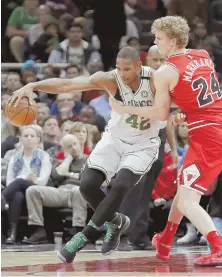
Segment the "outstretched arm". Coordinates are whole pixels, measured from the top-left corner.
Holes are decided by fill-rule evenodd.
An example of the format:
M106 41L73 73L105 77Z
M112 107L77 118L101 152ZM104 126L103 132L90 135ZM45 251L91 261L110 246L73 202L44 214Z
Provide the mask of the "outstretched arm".
M30 102L32 102L32 97L33 91L41 91L46 92L51 94L55 94L68 93L82 90L82 91L94 89L105 90L107 89L107 81L109 81L109 73L103 72L98 72L88 77L81 76L73 79L64 79L54 78L28 84L15 92L14 92L13 96L9 99L9 106L15 101L15 106L17 105L22 97L28 97Z

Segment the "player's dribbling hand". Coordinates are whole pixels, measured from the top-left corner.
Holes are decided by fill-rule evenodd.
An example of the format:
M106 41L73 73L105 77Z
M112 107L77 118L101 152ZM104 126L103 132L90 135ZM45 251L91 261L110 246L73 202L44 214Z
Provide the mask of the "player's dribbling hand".
M119 101L112 97L110 97L109 100L110 105L113 111L121 113L124 113L125 111L125 107L121 101Z
M180 124L184 122L186 119L186 115L182 113L177 113L177 114L172 116L172 121L174 125Z
M7 104L9 107L13 105L16 107L19 103L22 98L23 97L27 97L29 99L29 103L32 104L33 100L33 88L31 84L28 84L14 92L12 96L9 99L7 103Z

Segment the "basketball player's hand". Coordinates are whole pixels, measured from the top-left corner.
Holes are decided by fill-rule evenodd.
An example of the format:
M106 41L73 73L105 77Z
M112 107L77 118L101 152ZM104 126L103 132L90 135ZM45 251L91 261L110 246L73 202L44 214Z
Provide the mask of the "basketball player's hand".
M182 113L177 113L176 115L172 115L172 121L174 125L180 124L184 122L186 119L186 115Z
M116 98L110 97L109 100L110 105L113 111L121 113L126 113L125 108L126 110L126 106L124 106L122 102L115 99Z
M33 99L33 88L31 84L32 83L28 84L14 92L12 96L9 99L7 103L8 106L10 106L14 105L16 107L19 103L22 98L23 97L27 97L29 100L29 102L31 105L34 100Z

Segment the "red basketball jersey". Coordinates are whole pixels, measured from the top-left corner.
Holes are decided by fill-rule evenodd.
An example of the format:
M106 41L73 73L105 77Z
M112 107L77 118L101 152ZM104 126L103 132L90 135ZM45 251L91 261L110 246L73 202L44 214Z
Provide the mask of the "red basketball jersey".
M189 124L191 123L199 125L218 124L222 124L222 92L220 92L219 81L218 83L217 75L214 68L214 64L206 50L198 50L190 49L184 54L180 54L172 56L166 62L178 70L180 75L178 83L171 93L172 102L174 102L186 115L186 119Z

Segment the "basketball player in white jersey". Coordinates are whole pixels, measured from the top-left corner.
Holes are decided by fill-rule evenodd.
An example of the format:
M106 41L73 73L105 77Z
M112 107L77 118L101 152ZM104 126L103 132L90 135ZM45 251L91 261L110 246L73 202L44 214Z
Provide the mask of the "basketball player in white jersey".
M121 114L112 112L110 121L101 139L89 157L81 178L80 191L89 204L95 211L94 215L82 232L76 234L57 254L60 259L66 263L72 262L77 252L85 246L103 224L105 223L107 230L101 252L107 255L117 248L120 241L120 236L128 227L130 223L129 218L122 214L116 213L122 201L128 190L138 183L140 179L151 167L157 158L160 144L160 140L158 136L159 130L159 122L151 121L147 118L141 118L132 114ZM142 67L138 52L134 49L130 47L125 47L118 53L116 65L116 69L109 72L98 72L88 77L81 76L71 80L63 79L51 79L29 84L14 93L9 102L10 105L15 100L19 102L22 97L27 96L31 102L33 91L44 91L52 94L69 93L76 91L82 91L95 89L106 90L110 96L121 101L127 105L138 106L152 106L154 102L155 89L153 83L151 67ZM111 181L112 187L107 197L100 188L105 180Z

